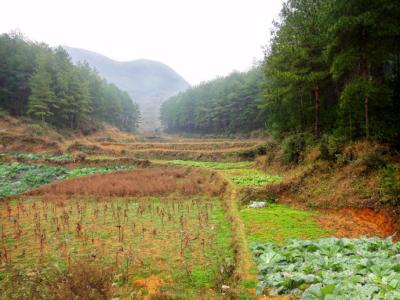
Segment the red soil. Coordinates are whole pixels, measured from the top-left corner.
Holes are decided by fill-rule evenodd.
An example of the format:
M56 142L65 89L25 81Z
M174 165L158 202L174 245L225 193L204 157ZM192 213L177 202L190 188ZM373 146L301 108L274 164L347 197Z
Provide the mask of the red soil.
M317 219L317 220L323 228L333 229L335 231L334 235L338 237L358 238L361 237L371 237L375 236L385 238L389 236L393 236L394 240L397 240L399 236L397 230L395 221L384 211L378 211L368 208L342 208L340 209L329 209L321 211Z

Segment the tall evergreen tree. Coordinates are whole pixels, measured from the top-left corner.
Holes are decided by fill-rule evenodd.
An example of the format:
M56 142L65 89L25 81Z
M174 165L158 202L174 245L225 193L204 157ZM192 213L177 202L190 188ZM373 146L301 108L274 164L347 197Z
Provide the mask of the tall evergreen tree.
M86 64L74 66L65 50L60 47L52 49L45 44L39 44L30 42L20 34L0 34L0 108L5 110L14 115L23 115L27 114L34 118L58 127L82 130L86 132L98 128L102 122L108 122L123 130L133 131L137 129L140 115L138 107L125 92L123 92L103 79Z
M39 119L43 122L47 121L49 117L53 115L51 108L52 104L56 101L55 95L51 87L51 77L49 72L47 69L48 58L44 56L40 56L38 59L38 67L36 71L33 75L30 81L31 93L29 97L28 110L28 114L34 117Z
M359 0L343 1L337 0L332 14L335 21L330 30L331 40L327 47L331 62L331 70L333 78L342 83L343 89L340 97L342 110L349 115L349 123L351 119L354 126L364 127L365 135L369 139L371 132L378 134L370 125L379 127L379 120L382 116L373 113L381 111L380 107L390 106L391 92L384 77L384 65L391 56L399 54L398 42L400 37L400 14L399 5L392 1Z

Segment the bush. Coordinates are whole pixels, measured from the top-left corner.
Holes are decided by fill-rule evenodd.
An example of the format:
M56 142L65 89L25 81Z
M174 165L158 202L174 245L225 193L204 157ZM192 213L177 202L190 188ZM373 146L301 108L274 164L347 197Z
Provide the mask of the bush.
M319 158L323 160L332 160L332 158L329 151L327 140L324 136L321 141L319 149L320 153Z
M297 164L303 160L304 158L305 151L307 146L307 141L309 140L309 136L307 134L301 133L300 134L296 134L292 135L285 139L284 143L283 144L283 157L284 163L288 163L286 164L292 163Z
M39 124L31 124L26 128L28 128L28 132L30 135L37 136L42 136L46 134L47 132L46 128Z
M254 149L250 149L246 150L239 152L238 156L243 159L249 160L253 160L256 156L256 150Z
M270 151L274 149L275 146L276 148L276 144L272 142L267 142L262 144L261 144L250 149L246 150L243 151L239 153L239 157L243 158L244 159L248 159L252 160L255 159L256 156L261 155L265 155Z
M339 138L332 135L323 135L321 139L320 148L319 146L320 154L319 158L323 160L335 160L340 153L342 149L344 146L345 142L343 138Z
M380 179L380 186L382 193L382 197L381 202L399 205L400 203L400 176L399 171L396 167L390 166L383 170L383 174Z
M356 162L357 165L361 165L364 169L364 173L380 169L386 167L387 163L386 159L382 153L376 152L378 153L371 153L363 156L359 159Z

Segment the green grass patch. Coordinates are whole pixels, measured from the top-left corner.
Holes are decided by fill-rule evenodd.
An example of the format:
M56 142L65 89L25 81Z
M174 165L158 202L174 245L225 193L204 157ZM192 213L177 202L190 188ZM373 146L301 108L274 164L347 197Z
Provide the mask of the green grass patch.
M240 214L246 229L246 234L250 242L272 242L282 244L290 238L311 239L327 236L331 231L321 228L314 219L318 212L307 211L291 208L285 205L279 204L270 204L263 208L256 209L252 208L245 208L241 209Z
M98 155L89 155L87 156L86 156L85 160L93 161L94 160L98 161L115 160L119 159L119 157L114 156Z
M181 160L172 160L167 162L170 164L174 165L178 165L191 166L219 170L226 170L233 169L250 168L253 164L254 163L248 161L238 162L209 162L201 161Z
M114 171L132 169L132 167L122 166L112 166L108 167L81 167L73 169L67 171L67 174L65 178L72 178L76 177L87 176L93 174L104 174L109 173Z
M236 185L244 187L259 187L264 186L267 184L277 182L283 178L280 176L267 174L259 170L252 168L253 164L254 163L246 161L244 162L214 162L194 161L176 160L168 161L169 164L199 167L221 171L223 173L235 183Z

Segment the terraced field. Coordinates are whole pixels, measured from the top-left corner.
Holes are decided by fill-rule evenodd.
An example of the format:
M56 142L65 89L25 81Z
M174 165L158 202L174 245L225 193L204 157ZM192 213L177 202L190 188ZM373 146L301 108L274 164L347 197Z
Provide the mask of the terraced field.
M381 269L383 273L373 281L362 281L356 267L343 269L329 262L338 259L333 254L324 258L300 249L298 245L308 245L317 251L325 249L329 243L345 243L355 253L362 235L385 237L391 234L390 230L372 222L370 218L356 218L357 210L349 217L342 211L312 210L276 203L277 199L266 192L265 186L281 184L286 174L266 173L256 169L251 160L226 161L223 152L238 148L255 151L255 142L209 141L180 141L167 143L132 143L127 146L147 154L152 149L193 153L208 151L218 158L214 161L160 158L149 161L139 159L124 149L82 155L82 151L56 154L4 153L0 156L0 226L1 230L0 251L0 299L254 299L262 295L280 295L308 299L323 299L342 295L348 291L338 288L345 273L309 277L305 267L300 275L294 270L311 259L328 259L325 271L353 272L355 280L348 288L359 290L359 294L371 292L377 299L386 295L396 297L397 281L400 271L393 262L398 260L398 245L388 241L381 245L378 239L364 241L384 252L391 251L392 255L372 257L369 262L363 261L363 273L375 264L393 264L392 268ZM295 261L285 256L290 247L297 247L304 260ZM374 215L374 219L382 221L383 215ZM344 237L357 238L341 242ZM339 239L329 242L331 235ZM386 282L377 284L380 278Z

